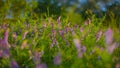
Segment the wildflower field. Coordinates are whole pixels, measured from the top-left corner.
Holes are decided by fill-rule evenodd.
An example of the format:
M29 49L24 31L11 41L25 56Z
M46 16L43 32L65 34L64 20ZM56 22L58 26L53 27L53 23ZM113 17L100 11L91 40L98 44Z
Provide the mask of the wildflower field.
M17 18L15 20L11 21L8 19L3 20L1 16L0 19L0 68L120 68L120 29L116 27L114 21L115 23L116 19L112 18L112 22L104 23L104 17L102 18L97 18L96 16L92 15L86 19L85 20L81 18L81 19L76 16L69 16L67 13L66 16L61 15L54 17L50 16L46 17L34 16L28 16L24 14L26 16Z

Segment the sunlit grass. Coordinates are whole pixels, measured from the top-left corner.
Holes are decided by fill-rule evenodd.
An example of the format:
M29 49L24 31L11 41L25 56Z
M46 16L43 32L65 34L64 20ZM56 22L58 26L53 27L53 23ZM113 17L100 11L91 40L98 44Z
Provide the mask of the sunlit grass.
M79 16L73 15L73 16L66 18L62 17L57 19L53 19L52 17L41 18L34 16L24 18L20 18L18 19L14 22L2 22L0 25L0 37L3 38L4 36L4 30L5 32L8 27L9 29L8 43L9 43L11 47L9 49L9 57L3 56L2 54L4 50L2 48L3 44L2 46L0 42L0 47L2 51L0 51L0 67L10 67L11 65L11 68L15 66L22 68L27 67L32 68L37 67L39 68L40 66L44 68L48 67L49 68L96 68L106 68L115 67L115 66L118 62L120 60L119 55L119 49L120 35L119 29L113 29L116 27L104 26L103 25L104 17L103 19L99 19L94 16L84 21L81 19L77 19L76 17L80 18ZM105 32L106 33L108 29L112 29L110 30L113 31L113 35L114 33L112 40L109 45L105 43L108 39L105 38L106 36ZM110 47L108 46L116 46L110 54L109 52L110 50L106 48ZM111 35L107 35L110 37L111 37ZM110 24L113 25L113 24L114 23ZM115 45L112 44L116 43L115 44Z

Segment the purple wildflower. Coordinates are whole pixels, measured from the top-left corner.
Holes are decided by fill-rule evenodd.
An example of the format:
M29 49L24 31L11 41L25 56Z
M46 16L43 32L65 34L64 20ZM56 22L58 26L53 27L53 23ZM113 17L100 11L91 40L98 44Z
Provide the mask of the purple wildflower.
M59 16L57 20L57 23L60 24L60 22L61 16Z
M6 29L8 26L5 22L2 26L2 28Z
M64 30L61 30L60 33L61 34L63 39L64 39Z
M8 37L9 29L7 29L4 34L4 38L2 39L0 39L0 48L2 51L2 56L5 57L9 57L9 50L10 46L8 42Z
M66 45L68 46L69 45L69 41L67 39L66 41Z
M113 39L113 33L111 28L110 28L106 31L105 36L106 44L109 45L112 43Z
M77 47L78 58L82 58L83 57L83 53L86 51L86 47L84 46L82 46L81 50L79 45L78 49Z
M12 60L10 63L10 68L19 68L19 66L15 60Z
M39 64L41 63L37 64L35 68L47 68L47 65L44 63Z
M23 39L25 39L27 34L28 34L28 31L25 31L23 37Z
M83 27L80 27L80 32L83 32Z
M54 57L53 61L55 65L60 65L61 61L61 56L62 55L58 54Z
M59 30L60 29L62 28L61 25L61 16L59 16L57 20Z
M74 28L77 29L78 27L77 23L76 25L75 23Z
M82 52L84 53L86 51L86 47L84 46L82 46Z
M70 28L70 30L73 36L75 33L73 28L72 28Z
M54 29L54 24L53 23L51 24L52 28L52 37L55 37L56 35L56 31Z
M9 55L9 49L5 48L3 54L3 56L7 57L8 59Z
M114 52L114 48L115 50L118 45L116 44L118 43L113 43L113 44L108 46L107 48L107 52L108 50L109 54L112 54Z
M55 37L56 36L56 32L53 28L52 33L52 37Z
M8 43L8 37L9 29L7 29L4 34L4 38L3 39L5 43Z
M76 38L76 39L73 40L74 43L77 50L79 50L81 46L80 41L80 40Z
M82 58L83 57L83 53L82 52L78 52L78 58Z
M50 46L51 49L54 45L53 42Z
M97 41L99 41L103 33L102 30L99 30L97 34L96 33L96 37Z
M57 43L56 39L54 38L52 41L51 48Z
M68 33L69 29L68 27L65 27L66 35Z

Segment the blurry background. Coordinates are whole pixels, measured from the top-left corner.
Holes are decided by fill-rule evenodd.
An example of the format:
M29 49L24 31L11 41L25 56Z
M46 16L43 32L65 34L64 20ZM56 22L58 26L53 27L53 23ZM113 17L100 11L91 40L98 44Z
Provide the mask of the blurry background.
M52 17L57 18L59 16L64 16L73 17L78 18L74 20L76 20L80 18L85 19L94 15L98 18L101 18L105 16L105 18L107 22L111 21L111 18L117 20L117 22L114 21L114 23L116 23L117 27L119 23L118 23L119 21L120 23L120 0L0 0L0 21L4 22L7 18L7 22L9 20L15 20L17 18L21 18L19 17L25 18L27 16L43 17ZM79 22L78 20L77 22Z

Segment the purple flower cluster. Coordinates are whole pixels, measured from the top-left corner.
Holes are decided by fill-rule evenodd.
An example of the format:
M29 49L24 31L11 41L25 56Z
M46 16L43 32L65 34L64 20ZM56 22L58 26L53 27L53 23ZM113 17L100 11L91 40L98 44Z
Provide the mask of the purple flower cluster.
M102 30L99 30L97 34L96 35L96 41L97 43L100 39L103 33Z
M80 58L82 58L83 54L86 50L86 47L81 45L80 41L81 40L77 39L72 40L74 41L75 46L77 50L78 56Z
M10 63L10 68L19 68L19 66L16 61L12 59Z
M113 32L111 28L108 28L106 32L105 31L105 35L106 45L108 45L112 44L113 40Z
M54 58L53 61L55 65L60 65L61 61L61 56L59 52Z
M118 43L113 41L113 32L111 28L108 28L106 32L105 31L105 35L106 47L107 51L111 54L114 52L114 48L115 50L118 46Z
M2 39L0 39L0 55L1 53L0 57L9 57L9 52L10 44L8 42L8 37L9 29L7 29L4 34L4 38Z

